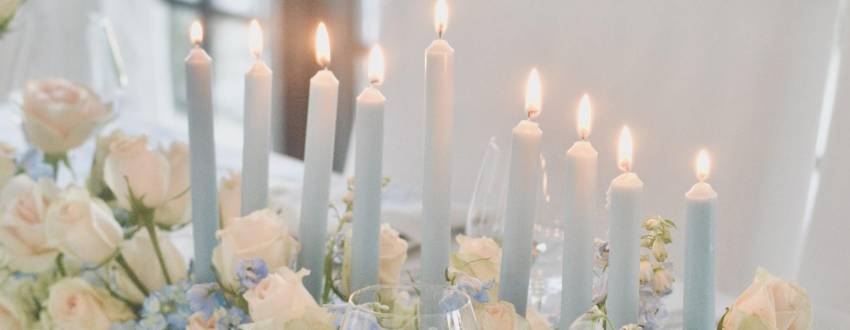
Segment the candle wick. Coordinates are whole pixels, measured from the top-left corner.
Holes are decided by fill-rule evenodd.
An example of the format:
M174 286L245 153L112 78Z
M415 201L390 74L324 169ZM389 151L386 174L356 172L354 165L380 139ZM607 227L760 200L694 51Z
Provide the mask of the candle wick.
M444 33L442 29L441 28L438 32L438 39L442 40L443 39L443 35Z

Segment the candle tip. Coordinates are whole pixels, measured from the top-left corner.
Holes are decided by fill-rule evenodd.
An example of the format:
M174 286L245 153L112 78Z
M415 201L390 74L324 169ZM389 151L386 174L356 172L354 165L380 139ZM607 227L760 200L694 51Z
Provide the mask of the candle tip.
M624 126L622 130L619 138L618 151L618 167L624 172L631 172L633 160L633 142L632 135L628 126Z
M199 45L203 40L203 29L201 23L197 20L196 20L191 24L190 31L190 41L195 45Z
M540 76L537 68L533 68L530 73L527 82L526 89L525 108L528 118L531 119L536 118L540 113L542 109L542 89Z
M320 22L318 26L315 39L315 43L316 59L318 64L324 68L328 67L331 59L330 42L328 32L324 22Z
M255 58L259 59L262 53L263 49L263 32L259 22L254 18L249 25L249 48L251 53Z
M373 86L378 86L382 84L384 79L385 71L385 64L383 52L379 44L372 47L370 52L368 66L368 75L370 82Z
M697 177L700 182L704 182L708 179L710 172L710 167L711 167L709 155L706 149L702 149L698 154L696 164L696 171Z
M439 38L442 39L443 35L447 29L448 17L448 6L446 0L437 0L435 7L435 13L434 20L435 28Z
M581 140L586 140L590 133L591 129L591 121L592 123L591 110L592 110L589 96L586 92L582 97L579 104L579 108L577 121L578 123L577 127L579 136Z

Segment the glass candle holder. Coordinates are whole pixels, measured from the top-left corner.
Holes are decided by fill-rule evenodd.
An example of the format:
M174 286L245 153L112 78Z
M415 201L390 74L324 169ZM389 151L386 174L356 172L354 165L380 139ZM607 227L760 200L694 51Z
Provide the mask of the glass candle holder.
M449 286L437 285L399 285L395 286L381 285L367 287L356 291L350 297L345 315L340 329L345 330L365 329L376 330L383 329L406 330L420 329L433 330L475 330L480 329L477 322L470 298L465 293Z

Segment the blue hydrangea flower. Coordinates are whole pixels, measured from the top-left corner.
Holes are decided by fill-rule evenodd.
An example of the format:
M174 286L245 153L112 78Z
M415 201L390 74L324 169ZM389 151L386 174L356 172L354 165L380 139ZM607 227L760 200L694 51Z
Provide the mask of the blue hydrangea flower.
M245 289L249 289L253 288L268 275L268 270L264 261L259 258L255 258L251 259L241 260L237 268L236 274L239 282Z
M142 317L137 326L143 329L185 329L188 318L192 313L186 293L191 285L186 281L182 281L171 285L167 286L161 290L150 294L144 301L141 312Z
M238 329L240 325L251 322L250 317L242 310L233 306L232 308L228 309L227 312L220 316L217 323L217 329Z
M188 303L191 311L193 312L201 312L205 318L209 318L215 312L217 308L226 306L227 303L217 284L213 283L206 283L193 285L186 293Z

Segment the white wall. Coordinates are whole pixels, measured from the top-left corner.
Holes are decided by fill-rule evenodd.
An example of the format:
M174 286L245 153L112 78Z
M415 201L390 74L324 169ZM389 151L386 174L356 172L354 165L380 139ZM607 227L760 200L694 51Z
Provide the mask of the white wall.
M718 275L721 289L735 295L748 285L756 265L764 265L781 276L794 278L794 251L801 248L798 238L806 202L806 194L814 162L814 147L839 1L780 1L770 0L728 1L567 1L452 0L447 38L456 50L455 173L453 195L458 204L468 202L486 140L494 134L506 142L511 128L523 115L523 86L530 67L539 66L544 84L544 110L540 118L547 158L557 159L575 139L575 107L581 92L591 92L595 107L595 125L590 138L600 152L602 186L616 175L615 156L616 136L623 123L630 124L636 139L636 170L646 182L646 214L670 216L684 226L683 194L694 182L693 159L699 147L708 147L714 159L714 172L710 180L720 195L718 234ZM383 88L388 99L385 168L395 183L419 187L421 178L423 115L423 50L434 37L432 25L432 1L382 1L381 39L388 60L387 80ZM846 139L830 144L831 150L846 150L850 142ZM678 265L682 265L680 249L673 253ZM847 180L847 173L826 173L832 175Z

